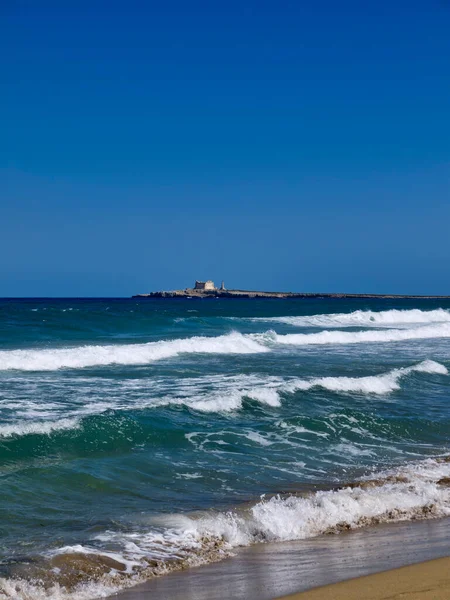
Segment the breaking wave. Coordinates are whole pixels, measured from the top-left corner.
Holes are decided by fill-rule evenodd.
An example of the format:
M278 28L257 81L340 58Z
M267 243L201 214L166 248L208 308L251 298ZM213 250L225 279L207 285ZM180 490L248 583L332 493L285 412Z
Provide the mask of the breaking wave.
M424 373L440 375L448 375L448 369L444 365L432 360L426 360L417 364L406 367L397 368L381 374L359 377L350 376L301 378L293 377L274 377L252 375L203 377L180 380L178 386L165 388L163 382L155 381L153 391L146 379L140 388L132 381L132 395L127 399L130 390L127 385L113 381L111 388L103 389L104 393L110 396L109 402L97 404L91 400L72 410L69 417L63 418L56 405L47 415L32 411L30 417L26 417L27 405L18 400L12 422L0 425L0 439L33 435L50 435L67 430L82 430L86 425L88 417L99 417L114 410L118 415L131 410L155 409L166 406L184 406L192 410L204 413L229 413L243 409L248 399L260 405L277 408L282 405L284 396L297 392L320 388L336 393L355 393L371 395L379 395L388 394L399 389L401 380L413 373ZM64 403L60 410L66 410Z
M237 332L215 337L195 337L153 342L141 344L107 345L93 345L69 348L20 350L0 351L0 370L45 371L50 371L65 368L79 368L117 364L124 365L140 365L167 358L172 358L184 353L229 354L242 354L268 352L268 349L254 340Z
M305 334L278 334L274 331L252 334L243 334L236 332L215 337L197 337L151 342L143 344L105 345L94 345L65 348L18 350L0 351L0 371L14 370L29 371L52 371L65 368L74 369L89 367L115 365L144 365L156 361L175 357L182 354L254 354L274 351L274 344L299 346L310 345L346 344L401 341L418 339L443 338L450 338L450 322L407 329L399 329L350 331L325 330L317 333Z
M304 539L327 533L337 533L345 529L355 529L374 523L407 520L423 516L450 516L450 489L449 485L450 467L448 460L429 459L417 464L383 472L369 479L364 479L336 490L320 491L308 496L291 495L287 497L277 496L257 503L249 511L222 513L212 517L206 516L192 523L202 535L214 535L222 539L233 547L265 541L275 542Z
M258 385L253 378L246 385L245 378L241 378L241 387L230 387L226 393L218 394L206 393L203 397L192 399L186 398L166 399L160 400L161 404L184 404L193 409L205 412L225 412L242 409L245 397L272 407L277 407L281 405L281 398L283 394L309 390L318 387L337 393L387 394L400 388L400 380L414 372L447 375L449 370L443 365L432 360L426 360L412 366L395 369L379 375L360 377L320 377L309 379L290 378L290 379L275 378L261 379Z
M414 372L421 372L435 374L448 375L448 369L443 365L431 360L426 360L416 365L392 370L392 371L379 375L353 378L351 377L330 377L314 378L310 380L295 380L284 385L283 390L287 391L306 390L316 387L321 387L330 391L337 392L357 392L371 394L387 394L400 388L400 379Z
M325 330L317 333L303 334L302 333L281 335L274 332L267 332L263 334L251 334L253 339L270 343L270 340L278 344L304 346L308 345L349 344L380 342L391 342L412 340L419 339L429 339L450 338L450 323L443 323L407 329L368 330L356 331L331 331Z
M306 316L288 316L260 318L252 318L251 320L255 322L261 321L266 322L277 322L299 327L351 327L360 326L369 327L373 326L377 327L397 325L403 325L437 323L450 323L450 310L439 309L424 311L419 309L403 310L394 309L385 311L367 311L359 310L349 313L322 314Z
M25 422L0 425L0 439L3 438L16 437L28 435L48 435L56 431L78 429L80 426L80 421L76 418L63 418L55 421Z
M10 600L52 598L56 600L75 600L102 597L150 578L184 568L219 560L232 554L235 548L260 543L299 540L361 528L375 524L450 516L450 457L432 459L382 472L336 489L312 493L264 498L252 506L228 512L202 513L187 515L166 515L149 521L145 531L137 529L129 532L107 531L93 537L84 544L59 548L31 564L28 578L13 576L0 579L0 595Z

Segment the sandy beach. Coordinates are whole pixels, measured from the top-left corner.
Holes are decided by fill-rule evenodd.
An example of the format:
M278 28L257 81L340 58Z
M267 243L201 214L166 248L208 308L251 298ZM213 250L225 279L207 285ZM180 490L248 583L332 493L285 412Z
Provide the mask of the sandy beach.
M450 596L450 557L443 558L354 579L287 596L283 600L402 600L406 599L413 600L448 600Z

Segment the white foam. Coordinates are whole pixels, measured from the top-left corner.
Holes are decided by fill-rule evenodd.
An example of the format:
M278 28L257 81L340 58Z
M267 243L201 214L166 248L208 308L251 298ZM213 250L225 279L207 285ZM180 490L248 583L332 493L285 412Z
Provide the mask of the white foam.
M426 373L448 375L448 369L443 365L431 360L427 360L410 367L395 369L384 374L372 376L354 378L350 377L330 377L314 378L310 380L294 380L285 384L282 388L284 391L293 392L297 390L307 390L317 386L335 392L356 392L370 394L387 394L400 388L400 379L414 372L424 372Z
M415 372L421 372L433 374L447 375L448 371L445 366L432 360L426 360L414 365L396 369L377 375L362 377L321 377L308 379L271 377L245 376L222 378L217 379L217 389L201 391L202 386L209 382L208 378L202 380L198 379L194 380L194 384L184 388L183 397L165 397L155 401L154 406L158 406L174 404L187 406L192 409L204 412L229 412L242 409L245 398L253 399L263 405L278 408L281 404L281 395L303 390L307 391L313 388L318 387L339 393L388 394L400 388L401 379Z
M88 600L106 595L139 582L147 578L190 566L203 564L229 556L234 548L265 542L280 542L306 539L325 534L360 528L381 522L394 522L450 516L450 488L440 480L450 477L450 461L428 460L383 472L347 487L335 490L319 491L307 496L291 495L286 497L276 496L236 511L188 515L170 515L149 519L146 530L133 532L107 531L94 537L91 545L67 546L53 551L49 556L77 554L104 556L114 560L123 569L114 568L96 581L92 579L69 590L57 584L47 589L37 583L16 580L0 579L0 595L10 600L42 600L47 597L56 600ZM157 561L156 567L149 569L149 561ZM108 547L115 547L113 553Z
M51 586L47 587L21 579L14 579L0 578L0 598L3 600L90 600L109 597L127 587L130 587L139 583L132 580L124 580L114 582L113 578L103 578L103 581L94 581L85 583L77 586L72 592L57 583Z
M195 410L203 412L228 412L240 409L242 406L243 394L239 392L226 395L217 395L199 400L188 401L183 400L178 403L186 405ZM169 403L173 404L174 400L170 400ZM177 400L175 400L176 404Z
M277 407L280 406L280 401L278 391L274 387L273 383L269 386L265 387L248 389L243 392L246 396L263 404L266 404L273 407Z
M273 407L277 407L281 404L277 390L272 388L251 388L247 389L244 387L242 388L229 389L226 394L222 393L211 393L197 394L195 399L189 398L166 398L156 401L158 406L174 404L188 406L189 408L203 412L229 412L241 409L245 398L251 398L259 403Z
M177 356L184 353L227 354L246 354L267 352L268 349L253 339L238 333L231 334L215 337L196 337L153 342L142 344L110 345L104 346L87 346L68 348L0 351L0 370L45 371L51 371L63 368L79 368L117 364L124 365L139 365Z
M63 418L56 421L26 422L22 422L0 425L0 438L4 438L16 436L21 436L35 434L47 435L55 431L62 430L78 429L80 426L80 420L76 418Z
M275 350L274 344L285 345L319 345L401 341L417 339L444 338L450 337L450 312L441 309L427 312L438 316L431 317L424 311L385 311L385 313L366 313L359 311L350 315L317 315L313 317L276 317L271 320L290 319L303 319L302 323L306 324L307 320L316 319L333 327L340 326L380 324L391 324L400 318L397 314L403 315L403 323L419 323L418 318L422 317L422 323L429 323L440 318L440 322L408 328L383 330L373 329L352 332L328 330L310 334L294 334L280 335L272 331L259 334L242 334L237 332L215 337L196 337L157 341L143 344L91 345L67 348L9 350L0 351L0 371L10 370L33 371L52 371L64 368L76 369L88 367L116 365L143 365L184 354L256 354ZM350 318L354 321L346 323L344 318Z
M248 431L245 435L246 438L250 440L257 443L262 446L269 446L275 443L271 441L264 437L260 434L256 432L252 431Z
M394 309L385 311L365 311L359 310L349 313L340 313L324 314L301 316L285 316L277 317L255 318L250 319L254 321L277 322L299 327L351 327L360 326L371 327L375 326L377 327L397 325L406 325L450 322L450 311L445 309L439 308L439 309L424 311L419 309L403 310Z
M308 379L293 377L286 378L252 374L234 376L220 375L181 379L174 384L173 380L146 378L142 380L125 380L120 382L100 379L94 381L95 389L101 387L99 396L92 393L92 387L84 387L78 376L72 384L69 378L56 386L55 393L59 398L64 390L64 397L71 394L72 402L70 410L65 402L49 402L42 407L28 398L19 397L14 401L1 402L1 407L9 409L11 413L9 421L0 425L0 438L38 434L46 435L58 430L79 429L82 424L82 419L108 411L141 410L173 405L184 406L203 413L229 413L243 409L247 398L262 405L277 409L282 403L284 395L319 387L337 393L388 394L400 388L401 380L415 372L420 372L439 375L448 375L446 366L432 360L426 360L414 365L395 369L381 374L358 377L315 377ZM75 386L77 396L72 396L73 390L71 384Z
M219 391L209 391L201 392L195 389L184 391L183 397L166 397L156 401L153 406L158 406L174 404L187 406L192 409L204 412L229 412L241 409L245 398L253 399L261 404L273 407L279 407L281 403L280 395L300 391L306 391L318 387L337 393L356 393L384 395L399 389L401 379L415 372L420 372L434 374L447 375L448 371L445 366L432 360L426 360L415 365L396 369L377 375L361 377L319 377L308 379L292 378L288 379L278 378L257 378L253 376L247 378L243 376L236 378L224 379L219 387Z
M318 333L304 334L300 333L296 334L292 334L280 335L274 332L267 332L263 334L252 334L252 338L269 344L271 340L277 344L284 345L304 346L311 345L335 345L369 343L381 343L422 339L429 339L450 338L450 323L444 323L407 329L365 330L352 332L344 331L331 331L325 330Z
M258 502L247 514L227 513L204 517L195 523L200 535L210 534L221 538L233 547L263 541L285 541L309 538L334 530L359 528L376 520L389 521L398 521L429 516L450 516L450 488L438 484L439 480L450 476L450 464L429 459L422 463L384 472L378 475L379 483L348 487L334 491L320 491L309 497L290 496L286 498L276 497Z

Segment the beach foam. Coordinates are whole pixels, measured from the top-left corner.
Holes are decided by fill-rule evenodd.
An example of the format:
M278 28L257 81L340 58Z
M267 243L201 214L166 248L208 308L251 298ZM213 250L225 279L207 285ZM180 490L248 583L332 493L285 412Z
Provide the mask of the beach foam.
M264 541L285 541L309 538L326 533L337 533L342 530L359 528L374 523L406 520L450 515L450 487L438 483L450 476L450 464L430 459L418 464L379 473L375 477L338 490L320 491L308 497L291 496L285 497L278 496L257 503L246 514L226 513L200 519L196 525L201 534L213 534L224 540L233 547Z
M0 579L0 595L11 600L40 600L46 598L73 600L102 597L155 576L190 566L203 564L229 556L235 548L265 542L276 542L298 540L365 527L374 524L450 516L450 488L446 483L450 475L450 462L446 459L431 459L382 472L334 490L327 490L305 495L276 496L269 499L263 498L253 506L234 511L191 515L168 515L150 519L146 530L128 532L108 531L93 537L90 544L62 547L47 554L45 558L47 569L52 569L51 585L15 579ZM91 572L86 582L75 581L74 585L62 585L74 561L88 561L96 559L97 579Z

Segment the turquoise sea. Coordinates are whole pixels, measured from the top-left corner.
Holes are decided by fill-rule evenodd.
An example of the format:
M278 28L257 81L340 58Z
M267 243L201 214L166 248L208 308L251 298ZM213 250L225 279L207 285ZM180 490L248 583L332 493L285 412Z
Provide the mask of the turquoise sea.
M0 299L0 482L1 488L0 599L69 598L87 600L108 595L139 582L178 569L226 558L239 546L301 539L391 521L450 516L450 374L450 301L441 300L245 299Z

